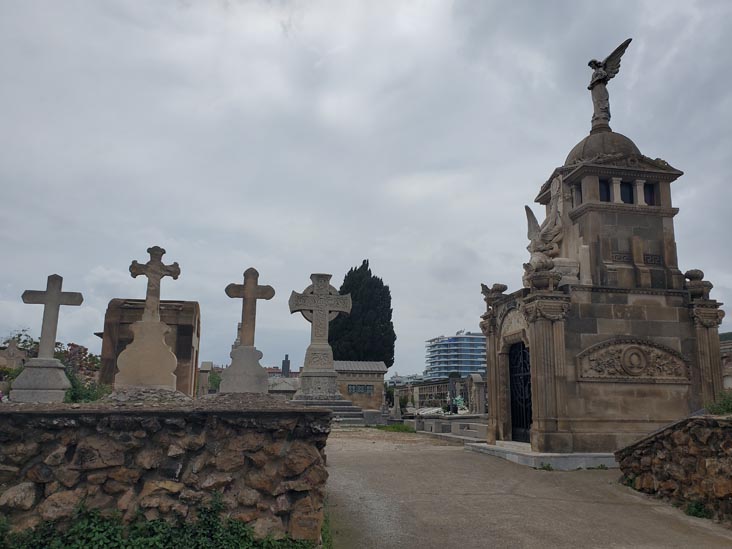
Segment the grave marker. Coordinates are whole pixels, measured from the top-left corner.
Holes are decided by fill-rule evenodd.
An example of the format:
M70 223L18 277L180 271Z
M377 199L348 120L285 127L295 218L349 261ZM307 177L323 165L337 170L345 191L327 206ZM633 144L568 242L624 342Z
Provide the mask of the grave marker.
M244 273L244 284L231 283L225 288L225 292L230 298L242 298L242 318L239 335L239 345L235 346L230 355L232 359L231 365L223 371L220 388L220 393L240 393L245 392L268 393L268 374L259 362L263 355L254 345L256 318L256 306L257 300L262 299L268 300L274 297L275 291L271 286L258 284L259 274L255 268L249 268Z
M44 308L38 357L27 361L23 370L13 384L9 399L18 402L63 402L66 390L72 386L65 373L63 364L54 357L60 306L80 306L84 300L82 294L77 292L62 292L63 278L56 274L48 276L46 291L26 290L22 295L22 301L27 304L43 304Z

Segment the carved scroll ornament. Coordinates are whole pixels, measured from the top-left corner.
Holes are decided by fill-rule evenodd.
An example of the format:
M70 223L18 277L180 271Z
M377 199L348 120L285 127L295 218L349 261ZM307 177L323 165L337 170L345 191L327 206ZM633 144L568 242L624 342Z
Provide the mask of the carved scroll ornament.
M577 357L579 378L583 381L614 381L648 383L690 383L690 370L688 362L681 354L670 348L652 341L640 338L618 337L592 346L581 352Z

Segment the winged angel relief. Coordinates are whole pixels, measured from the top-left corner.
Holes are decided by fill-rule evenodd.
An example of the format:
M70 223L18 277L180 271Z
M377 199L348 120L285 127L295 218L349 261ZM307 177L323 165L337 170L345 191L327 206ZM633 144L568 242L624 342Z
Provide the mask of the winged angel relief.
M528 237L530 244L526 247L530 254L530 261L524 264L525 276L538 271L551 271L554 267L553 257L557 257L560 252L559 244L563 237L561 214L559 206L562 186L560 177L556 177L551 183L551 197L547 217L540 226L533 212L529 207L525 206L528 225Z

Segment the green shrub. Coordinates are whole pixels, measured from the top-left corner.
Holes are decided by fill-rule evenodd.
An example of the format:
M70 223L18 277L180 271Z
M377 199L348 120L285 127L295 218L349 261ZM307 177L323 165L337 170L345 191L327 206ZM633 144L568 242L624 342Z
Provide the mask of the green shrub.
M708 413L716 415L723 415L732 414L732 390L723 390L718 396L717 401L706 406Z
M698 501L694 501L689 503L686 507L685 511L687 515L700 518L704 518L708 519L712 518L712 512L708 509L707 509L703 503Z
M541 470L548 471L552 471L554 470L552 465L550 463L546 463L542 462L540 465L539 469Z
M118 514L107 518L98 511L78 510L68 529L62 531L52 522L44 522L35 528L16 534L8 534L7 523L0 523L0 549L87 549L94 548L117 549L290 549L314 549L314 544L305 541L268 539L256 541L252 529L241 521L220 518L223 505L219 496L208 506L197 508L197 520L190 522L169 523L163 520L148 521L142 516L125 528Z
M66 367L65 370L71 384L71 388L66 391L64 402L70 403L87 402L92 402L100 399L111 392L111 386L100 384L95 381L84 382L71 367Z

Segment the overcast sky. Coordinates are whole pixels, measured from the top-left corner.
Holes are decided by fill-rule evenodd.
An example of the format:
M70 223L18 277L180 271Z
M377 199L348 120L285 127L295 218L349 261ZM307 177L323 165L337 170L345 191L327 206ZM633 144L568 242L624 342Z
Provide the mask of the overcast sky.
M181 278L162 280L162 299L198 300L202 313L201 359L225 364L241 313L241 301L228 298L223 289L252 265L277 292L273 300L258 304L256 343L266 365L278 365L286 352L298 368L309 340L309 324L286 306L291 290L303 291L312 272L332 273L336 288L349 268L368 258L372 269L391 288L397 344L394 371L405 374L424 370L424 340L463 329L475 331L484 308L479 283L506 282L511 292L521 286L522 263L528 259L524 204L531 204L539 187L590 129L589 58L603 58L627 37L633 38L618 76L610 84L613 129L632 138L645 156L663 158L686 174L671 186L674 205L681 209L675 221L681 271L700 267L714 284L713 298L732 304L731 209L732 1L589 2L447 2L63 1L4 0L0 5L0 252L0 337L25 326L39 336L42 307L21 304L23 289L44 289L48 274L62 274L65 290L84 293L84 306L62 308L58 338L100 350L104 314L110 298L144 298L145 279L129 277L130 261L147 261L146 247L158 244L166 249L165 263L180 262ZM721 328L732 330L732 313Z

